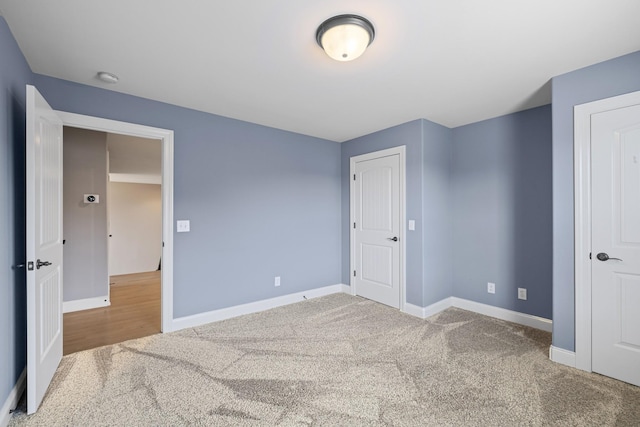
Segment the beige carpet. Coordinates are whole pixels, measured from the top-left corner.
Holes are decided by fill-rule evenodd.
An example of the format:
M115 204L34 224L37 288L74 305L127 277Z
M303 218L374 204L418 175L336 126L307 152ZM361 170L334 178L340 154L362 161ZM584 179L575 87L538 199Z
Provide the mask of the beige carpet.
M547 333L453 308L424 321L358 297L337 294L197 328L135 340L65 356L39 412L33 416L25 416L23 406L11 419L10 426L169 426L190 425L213 426L239 425L258 426L538 426L551 425L640 426L640 388L556 364L547 359L551 335Z

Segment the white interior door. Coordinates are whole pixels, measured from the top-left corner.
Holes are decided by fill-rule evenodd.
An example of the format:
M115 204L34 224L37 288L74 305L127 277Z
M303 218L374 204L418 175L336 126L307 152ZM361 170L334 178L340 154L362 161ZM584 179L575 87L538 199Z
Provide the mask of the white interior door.
M27 263L27 410L30 414L36 411L42 400L62 357L62 264L63 251L62 245L62 122L35 88L27 85L26 162L27 228L26 233Z
M592 198L592 370L611 377L640 386L640 104L591 115Z
M356 294L396 308L400 308L401 254L401 220L400 215L401 199L400 154L393 154L380 157L353 159L353 202L352 206L353 234L353 273L352 281Z

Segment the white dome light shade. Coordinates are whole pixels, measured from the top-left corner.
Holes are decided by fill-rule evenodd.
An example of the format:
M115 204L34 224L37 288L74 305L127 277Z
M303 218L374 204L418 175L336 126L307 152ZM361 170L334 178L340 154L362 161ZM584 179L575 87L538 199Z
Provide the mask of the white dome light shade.
M322 24L318 29L316 35L316 39L318 43L324 50L329 57L338 61L350 61L355 59L362 55L368 46L373 40L375 34L372 24L364 18L354 15L341 15L329 19Z

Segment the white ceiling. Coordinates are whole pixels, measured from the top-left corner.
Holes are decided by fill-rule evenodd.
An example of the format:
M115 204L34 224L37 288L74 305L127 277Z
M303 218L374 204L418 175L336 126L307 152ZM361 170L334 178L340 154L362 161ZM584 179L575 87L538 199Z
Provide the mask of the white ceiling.
M113 0L100 2L81 0L0 0L0 9L34 72L335 141L343 141L422 117L451 128L551 102L549 78L640 49L640 0L327 0L320 1L266 0ZM329 59L315 42L316 27L330 16L351 12L368 18L375 26L376 38L363 57L343 64ZM121 78L117 85L103 84L94 77L99 70L111 71Z

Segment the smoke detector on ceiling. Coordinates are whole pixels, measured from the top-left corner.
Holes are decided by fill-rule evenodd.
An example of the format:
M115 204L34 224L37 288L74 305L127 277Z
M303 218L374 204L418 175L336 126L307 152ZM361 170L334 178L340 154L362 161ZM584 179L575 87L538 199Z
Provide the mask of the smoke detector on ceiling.
M114 74L109 72L102 71L97 73L97 77L103 82L111 84L116 84L119 80L118 76Z

